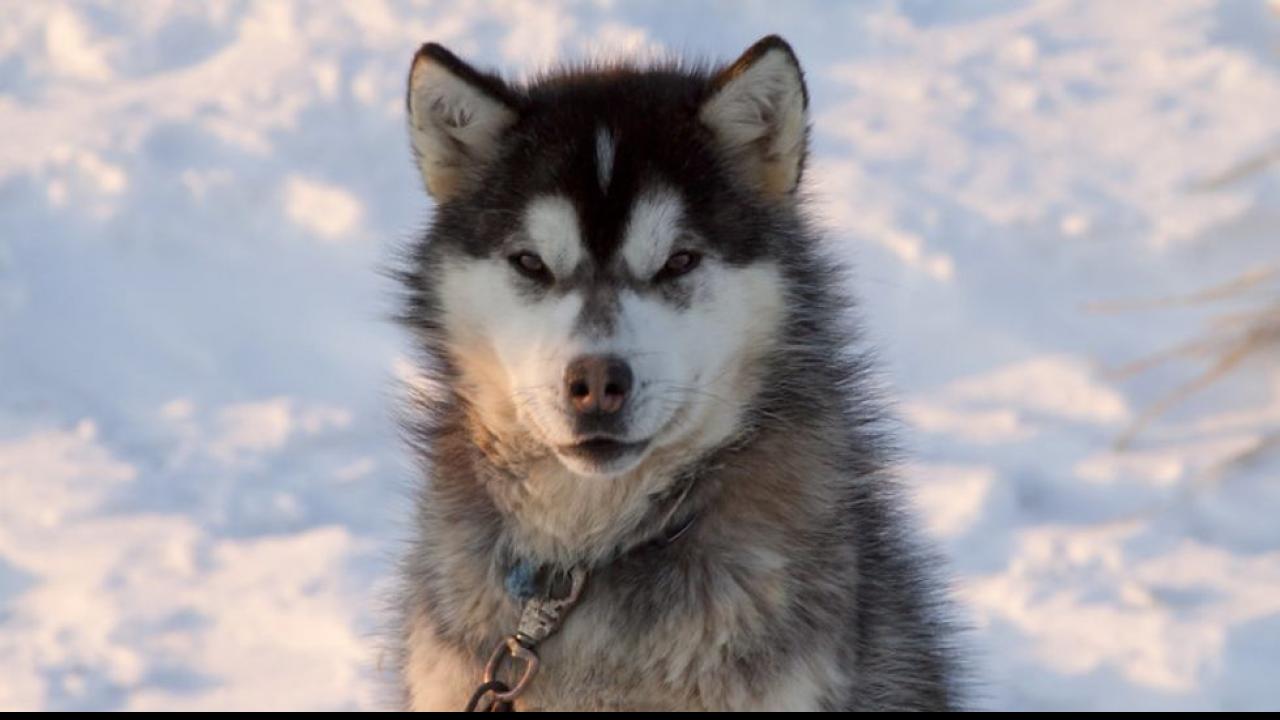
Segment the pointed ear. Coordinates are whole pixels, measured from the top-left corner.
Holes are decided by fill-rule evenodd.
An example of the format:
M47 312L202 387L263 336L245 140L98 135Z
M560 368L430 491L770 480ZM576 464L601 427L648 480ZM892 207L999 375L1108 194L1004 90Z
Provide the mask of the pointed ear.
M474 187L481 170L497 156L504 133L518 118L517 100L514 94L499 78L478 72L438 44L427 43L414 56L409 79L407 98L408 120L412 146L428 192L439 201L444 201Z
M798 185L807 151L808 97L800 66L790 46L779 36L769 36L755 43L734 63L716 74L712 81L710 95L700 108L700 119L714 134L722 150L751 184L767 196L780 197L791 193Z

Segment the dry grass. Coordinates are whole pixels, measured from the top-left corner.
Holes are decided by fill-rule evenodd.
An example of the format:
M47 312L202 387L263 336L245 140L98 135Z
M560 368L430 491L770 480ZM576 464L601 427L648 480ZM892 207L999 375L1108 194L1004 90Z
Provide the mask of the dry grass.
M1090 306L1090 310L1107 314L1207 305L1229 301L1245 300L1255 290L1269 290L1268 285L1275 285L1269 300L1255 301L1257 306L1243 311L1225 312L1212 317L1206 329L1190 340L1157 352L1115 369L1111 374L1118 379L1128 379L1173 360L1189 360L1203 365L1202 371L1165 394L1143 410L1117 441L1117 449L1125 449L1153 421L1194 395L1204 391L1239 368L1245 361L1280 349L1280 265L1250 271L1224 283L1187 295L1130 303L1100 303Z
M1116 450L1125 450L1153 422L1193 396L1205 391L1240 368L1245 362L1280 350L1280 264L1266 264L1224 282L1187 295L1135 302L1104 302L1091 305L1089 311L1111 314L1228 304L1247 308L1229 312L1225 310L1211 317L1205 329L1187 341L1154 353L1115 369L1112 374L1121 379L1131 378L1174 360L1189 360L1203 366L1201 371L1163 395L1143 410L1116 441ZM1190 192L1214 192L1256 177L1280 165L1280 144L1193 186ZM1226 460L1219 469L1223 471L1248 465L1280 447L1280 430L1264 435L1250 448ZM1272 9L1280 14L1280 1Z
M1221 312L1211 317L1205 329L1189 340L1114 369L1111 374L1118 379L1129 379L1172 361L1185 360L1201 365L1201 370L1145 407L1116 440L1116 449L1122 451L1131 447L1137 437L1155 421L1196 394L1202 393L1237 370L1248 360L1280 352L1280 265L1272 265L1247 272L1228 281L1191 294L1144 301L1097 303L1088 308L1095 312L1112 314L1225 304L1244 304L1248 309ZM1207 473L1216 477L1251 466L1280 448L1280 431L1271 431L1244 450L1225 459Z

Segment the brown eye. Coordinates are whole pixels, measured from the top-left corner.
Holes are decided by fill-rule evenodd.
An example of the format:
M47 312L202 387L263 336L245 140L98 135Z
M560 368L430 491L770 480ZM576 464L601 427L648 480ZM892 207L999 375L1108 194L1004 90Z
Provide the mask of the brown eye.
M541 282L549 282L553 279L550 272L543 261L537 254L529 252L520 252L510 256L509 261L514 268L523 275L531 279Z
M699 265L702 256L695 252L686 250L673 253L654 278L655 283L676 278L689 273Z

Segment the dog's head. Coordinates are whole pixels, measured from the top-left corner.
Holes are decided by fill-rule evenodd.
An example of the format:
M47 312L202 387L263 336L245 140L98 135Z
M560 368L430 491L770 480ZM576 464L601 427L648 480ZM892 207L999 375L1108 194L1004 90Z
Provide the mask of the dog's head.
M773 36L760 41L734 63L715 72L666 67L639 69L625 66L569 70L517 87L474 69L438 45L425 45L413 59L407 107L413 149L428 191L439 205L421 262L430 280L433 343L454 369L467 410L490 433L553 457L578 476L616 476L655 456L691 461L735 436L758 391L760 362L776 346L786 292L778 261L788 250L776 229L790 214L807 150L807 95L797 60L786 42Z

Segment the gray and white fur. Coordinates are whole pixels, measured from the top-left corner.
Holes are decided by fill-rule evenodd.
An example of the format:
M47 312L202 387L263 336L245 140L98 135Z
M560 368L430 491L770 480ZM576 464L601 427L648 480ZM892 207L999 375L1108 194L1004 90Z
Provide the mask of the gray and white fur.
M611 65L567 68L519 85L476 70L437 44L424 45L413 60L407 102L413 152L436 209L428 231L405 257L403 323L414 335L428 389L414 393L407 427L423 470L413 537L404 557L396 645L407 708L460 710L478 683L488 654L516 626L520 607L503 587L512 563L590 568L585 591L559 631L538 648L542 668L516 709L605 710L943 710L960 705L953 635L929 555L913 537L891 466L893 452L864 354L859 353L839 270L822 253L798 196L807 151L808 96L796 55L782 38L768 36L727 67ZM687 528L677 540L659 541L674 528Z

